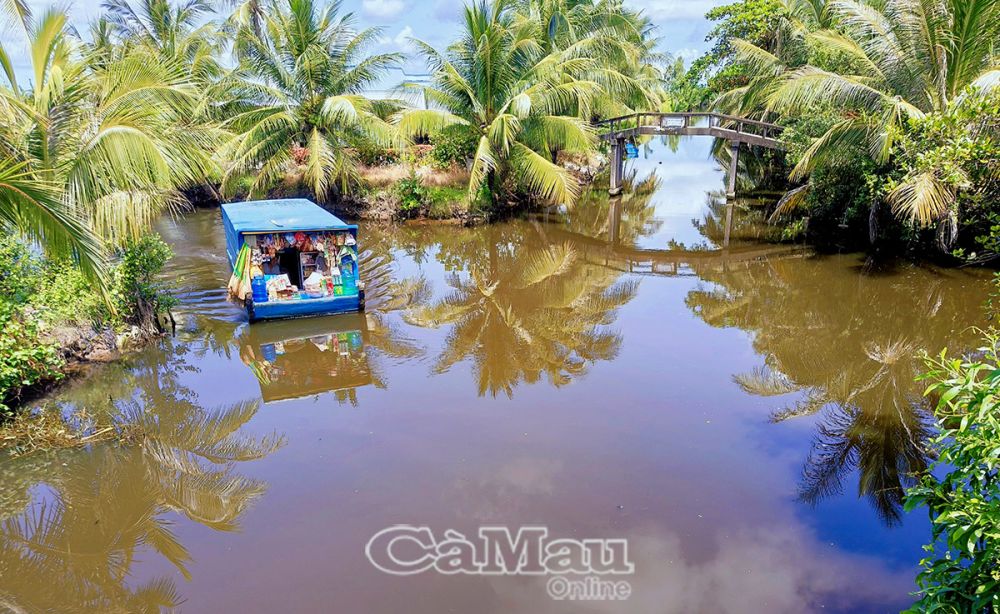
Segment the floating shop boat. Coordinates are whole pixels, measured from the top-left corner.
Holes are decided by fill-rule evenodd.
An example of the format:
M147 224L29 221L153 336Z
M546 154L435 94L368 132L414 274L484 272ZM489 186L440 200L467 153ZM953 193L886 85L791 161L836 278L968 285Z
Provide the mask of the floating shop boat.
M307 199L281 199L228 203L221 206L228 258L234 272L228 287L231 297L245 306L250 321L364 311L364 284L359 280L357 226L345 222Z

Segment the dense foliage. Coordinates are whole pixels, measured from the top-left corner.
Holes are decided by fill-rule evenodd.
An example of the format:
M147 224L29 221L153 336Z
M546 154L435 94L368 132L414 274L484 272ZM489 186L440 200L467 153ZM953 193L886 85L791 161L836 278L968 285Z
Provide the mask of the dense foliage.
M9 416L11 397L21 389L35 384L44 379L58 377L60 363L56 349L51 344L40 343L38 325L34 319L25 316L24 307L32 296L40 270L40 263L28 253L24 246L16 243L0 246L0 419Z
M401 59L398 54L364 54L378 39L379 29L356 30L352 15L338 16L339 5L307 0L274 0L263 4L261 22L237 21L234 45L239 67L231 77L235 80L234 91L246 109L226 119L223 125L234 135L225 154L230 163L226 181L248 173L255 176L250 195L261 196L291 169L300 173L311 194L321 201L327 200L333 190L346 191L356 179L357 160L351 147L371 141L387 146L392 140L392 129L383 117L389 110L384 102L371 101L361 93Z
M1000 603L1000 504L1000 412L998 406L1000 387L1000 358L997 353L998 336L990 334L978 357L970 359L948 358L946 353L927 360L929 370L923 377L930 382L927 393L937 399L936 411L939 433L930 443L939 456L921 482L908 491L906 506L909 511L923 505L928 509L933 527L933 539L925 548L929 555L921 562L923 568L918 578L919 600L911 611L976 612L996 611Z
M735 53L734 43L739 40L747 41L759 46L768 47L772 44L780 18L784 11L783 4L777 0L742 0L711 9L706 15L707 20L717 22L706 38L712 45L711 49L693 62L685 78L687 82L703 83L704 87L698 92L699 102L706 104L725 91L748 84L748 75L741 65L732 61Z
M173 254L171 248L157 234L149 234L127 245L121 252L121 256L113 275L114 282L112 296L115 302L115 319L120 322L147 328L154 326L158 315L168 310L177 303L170 294L168 284L158 277Z
M790 179L803 184L788 192L775 211L774 220L800 212L839 221L835 226L810 224L810 231L851 244L877 240L901 241L913 248L935 245L958 256L994 257L997 251L990 236L996 215L997 155L997 86L1000 81L1000 59L995 41L1000 40L1000 4L990 0L890 0L884 3L865 0L799 0L773 5L761 0L745 0L710 12L709 17L722 20L709 37L717 42L710 52L696 62L693 71L715 107L722 111L776 121L790 127L784 138L789 145Z
M443 52L417 41L433 73L433 84L422 91L435 108L403 110L397 118L397 127L404 138L433 134L450 126L461 126L474 134L477 142L467 191L471 200L486 194L486 199L496 207L510 194L527 194L549 202L573 202L580 188L570 173L556 162L559 151L592 152L598 143L589 122L593 117L629 109L628 101L642 108L658 108L660 93L652 84L661 80L649 63L634 61L649 55L647 30L636 18L608 4L582 11L559 8L555 24L570 24L568 28L553 27L552 6L521 5L505 0L489 2L478 1L465 8L461 38ZM585 27L572 27L578 19Z
M438 131L431 135L431 141L433 145L430 155L434 163L437 167L446 169L454 165L464 166L472 158L475 153L478 140L475 132L462 125L453 125Z
M78 327L86 330L125 329L135 325L142 330L155 329L158 315L174 305L168 289L158 277L172 252L157 234L149 234L119 250L117 258L108 275L111 282L107 300L70 260L46 260L31 252L23 243L12 242L0 247L0 412L7 414L9 403L23 390L61 377L62 351L48 333L60 326Z

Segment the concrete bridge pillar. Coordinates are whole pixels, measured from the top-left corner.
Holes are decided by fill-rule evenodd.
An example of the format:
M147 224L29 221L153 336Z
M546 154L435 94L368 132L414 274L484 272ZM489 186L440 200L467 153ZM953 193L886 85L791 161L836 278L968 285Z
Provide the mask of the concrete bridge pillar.
M622 187L624 170L625 150L625 138L616 138L612 142L611 153L610 186L609 195L616 196L622 193Z
M730 142L731 156L731 161L728 174L728 180L726 197L730 199L735 197L736 183L738 163L739 147L739 142L737 141Z

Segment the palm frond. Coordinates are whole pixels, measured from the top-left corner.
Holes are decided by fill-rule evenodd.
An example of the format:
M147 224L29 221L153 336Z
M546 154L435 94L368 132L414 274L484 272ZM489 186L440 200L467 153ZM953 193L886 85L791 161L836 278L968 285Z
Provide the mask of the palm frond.
M934 171L926 171L908 177L889 193L887 199L895 213L899 216L910 220L922 226L928 226L939 220L953 205L955 198L954 190L938 178Z
M776 204L774 210L768 219L768 222L773 224L779 219L800 208L804 203L811 185L808 183L788 191L783 195Z
M21 233L30 240L37 243L54 255L72 258L78 262L85 274L102 288L107 286L106 272L107 268L106 256L101 241L85 219L59 199L58 187L39 179L27 170L24 163L18 163L0 157L0 225Z
M579 191L579 185L575 178L565 169L551 162L521 143L514 143L511 155L511 162L519 178L531 191L549 202L564 203L571 203L575 201Z

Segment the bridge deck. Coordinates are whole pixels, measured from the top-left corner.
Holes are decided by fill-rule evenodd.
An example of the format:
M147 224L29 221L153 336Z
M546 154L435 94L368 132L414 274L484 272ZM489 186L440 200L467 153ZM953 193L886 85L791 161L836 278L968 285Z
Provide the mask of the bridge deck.
M725 139L733 143L741 143L775 149L783 149L783 145L776 137L784 129L776 124L710 112L686 112L684 113L641 113L605 120L596 124L599 129L604 128L608 131L600 135L602 139L612 141L631 138L641 135L699 135Z

